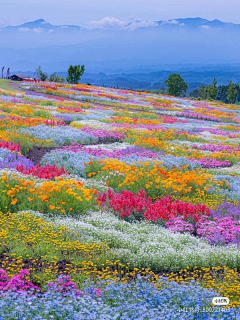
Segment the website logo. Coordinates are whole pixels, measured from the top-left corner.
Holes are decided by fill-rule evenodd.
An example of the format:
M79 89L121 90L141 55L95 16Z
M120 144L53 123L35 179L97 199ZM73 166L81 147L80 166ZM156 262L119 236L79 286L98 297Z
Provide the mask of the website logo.
M229 298L225 297L215 297L212 299L212 303L215 305L228 305L229 303Z

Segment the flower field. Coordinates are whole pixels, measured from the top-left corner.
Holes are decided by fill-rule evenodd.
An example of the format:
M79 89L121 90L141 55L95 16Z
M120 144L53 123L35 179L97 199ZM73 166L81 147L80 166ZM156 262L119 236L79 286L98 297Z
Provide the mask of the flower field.
M240 319L240 110L238 106L208 101L196 101L168 96L82 85L27 81L21 83L24 93L0 90L0 319ZM230 301L227 306L213 306L212 297L227 297Z

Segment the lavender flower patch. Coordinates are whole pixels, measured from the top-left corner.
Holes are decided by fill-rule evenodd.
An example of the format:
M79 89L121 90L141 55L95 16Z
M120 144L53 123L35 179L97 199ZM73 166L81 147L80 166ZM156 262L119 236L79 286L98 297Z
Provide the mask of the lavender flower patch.
M186 111L176 114L179 116L182 116L188 118L192 118L204 120L209 120L218 122L222 121L216 117L212 116L202 115L203 114L194 113Z
M69 124L72 120L70 116L66 114L56 114L58 115L54 115L54 119L55 118L62 120L66 122L69 122Z
M217 135L219 135L230 138L238 138L239 136L239 135L235 133L233 134L232 132L228 132L225 130L216 129L212 128L207 128L209 129L202 129L202 131L210 132L211 133Z
M98 141L112 141L112 142L116 141L120 141L124 139L126 135L124 134L126 133L120 133L116 131L107 131L100 129L93 129L87 126L85 126L81 128L81 132L82 131L91 135L94 136L100 140Z
M211 214L213 218L218 218L231 217L235 220L240 220L240 202L236 205L232 204L234 203L226 202L225 200L225 202L216 206L214 210L211 210Z
M140 157L155 158L159 158L163 153L162 151L158 152L155 152L151 150L148 150L142 147L134 146L132 147L128 147L124 149L121 150L124 156L127 156L129 154L134 154Z
M0 94L0 100L5 102L18 103L26 103L26 101L20 98L17 98L13 96L9 96L3 95Z
M34 166L33 162L28 159L24 156L22 156L17 152L15 151L14 153L7 149L1 148L0 149L0 169L5 168L13 168L15 169L17 165L23 165L24 169L26 170L31 167L35 167Z
M206 157L207 158L203 158L199 160L199 162L202 166L204 168L213 168L226 167L230 167L231 165L231 163L227 160L223 161L219 161L215 159L213 159Z
M235 151L240 152L240 145L239 145L235 147L229 145L215 144L206 144L200 145L194 144L193 143L192 148L196 149L205 150L213 152L217 152L226 151L230 153L233 151Z

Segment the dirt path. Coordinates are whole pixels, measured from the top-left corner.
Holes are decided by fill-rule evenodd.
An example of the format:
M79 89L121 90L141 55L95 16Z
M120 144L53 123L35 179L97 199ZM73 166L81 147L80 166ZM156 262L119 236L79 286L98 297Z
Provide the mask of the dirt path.
M10 87L15 90L22 92L26 92L26 93L30 91L30 90L25 89L21 88L20 87L20 83L18 82L10 82L8 83L9 87Z

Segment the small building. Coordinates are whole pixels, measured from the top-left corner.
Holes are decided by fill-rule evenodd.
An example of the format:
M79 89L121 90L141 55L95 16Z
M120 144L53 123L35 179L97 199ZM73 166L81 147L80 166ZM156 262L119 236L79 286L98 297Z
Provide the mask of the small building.
M22 74L15 74L11 76L10 75L9 79L15 81L22 81L26 79L28 79L28 77L26 75Z

